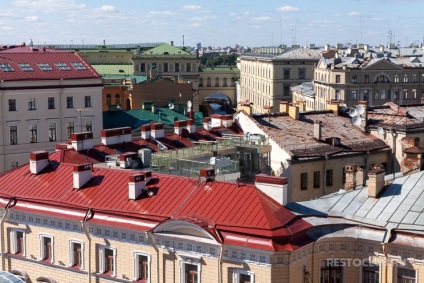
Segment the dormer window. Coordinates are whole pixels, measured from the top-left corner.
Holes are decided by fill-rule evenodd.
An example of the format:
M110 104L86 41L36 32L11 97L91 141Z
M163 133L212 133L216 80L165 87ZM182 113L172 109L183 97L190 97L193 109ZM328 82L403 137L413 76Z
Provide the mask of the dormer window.
M39 68L43 71L51 71L53 70L51 66L47 63L39 63L37 64Z
M14 71L10 64L5 63L1 63L0 66L1 70L5 72L14 72Z
M32 71L33 71L33 69L30 64L26 63L19 63L18 65L21 69L21 70L25 72Z
M62 71L66 71L70 70L70 67L64 63L55 63L55 65L58 69Z

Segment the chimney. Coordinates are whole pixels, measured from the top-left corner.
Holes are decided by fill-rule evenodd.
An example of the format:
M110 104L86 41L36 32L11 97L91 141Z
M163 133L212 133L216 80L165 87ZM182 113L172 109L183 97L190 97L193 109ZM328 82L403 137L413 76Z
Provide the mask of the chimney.
M211 127L218 127L222 125L222 119L221 121L222 115L218 114L212 114L211 117L211 123L212 123Z
M79 189L83 187L92 177L92 164L87 163L85 164L74 165L73 170L73 178L74 188Z
M384 178L385 174L385 170L383 166L377 166L372 169L368 174L368 196L371 197L376 198L379 194L383 188L385 184Z
M368 101L366 100L362 100L358 101L359 106L360 105L363 106L364 109L364 113L361 115L364 117L365 121L365 126L369 125L368 124Z
M284 206L288 203L288 183L286 177L282 177L272 176L264 174L257 174L255 177L255 186L264 193L279 203Z
M119 160L120 168L125 169L132 168L134 169L139 167L139 157L137 153L135 152L128 152L124 153L119 156Z
M143 148L139 150L138 149L138 154L140 159L142 163L142 168L149 168L151 165L151 159L152 151L148 148Z
M279 111L282 113L287 113L289 112L288 108L289 110L289 101L280 101L280 107Z
M207 169L200 169L200 178L206 181L211 181L215 180L215 170L214 168L211 168Z
M105 130L101 130L101 138L102 144L107 145L116 144L126 142L131 142L132 140L132 132L130 127L123 127L121 128L109 129Z
M155 123L151 124L151 136L156 139L158 138L162 138L164 137L164 133L163 124L161 123Z
M150 81L151 81L157 78L158 76L158 70L157 72L156 68L151 68L150 71Z
M224 127L228 127L232 126L233 122L233 115L229 114L225 115L222 115L221 118L222 124Z
M187 127L187 121L183 120L185 121L174 121L174 132L175 134L180 135L182 134L182 130Z
M209 117L205 117L203 120L203 125L204 129L209 130L207 131L211 130L211 118Z
M141 126L141 137L146 140L150 138L151 132L151 124L146 124Z
M322 138L322 121L314 121L314 130L313 134L315 139L318 141L320 141Z
M326 105L326 109L332 111L334 115L339 115L340 108L339 104L339 101L335 100L331 101L327 101Z
M129 187L129 199L134 200L136 200L142 193L142 192L146 190L146 186L145 175L142 173L138 174L136 174L129 176L128 189Z
M145 180L146 184L148 184L152 178L152 171L148 170L150 171L143 171L143 172L145 176Z
M47 151L32 151L34 152L30 152L30 172L33 174L37 174L39 173L49 165L49 155Z
M93 133L91 132L85 132L83 133L72 133L71 136L71 144L74 149L78 151L83 150L89 149L93 148Z
M248 102L244 101L246 102L239 102L238 110L240 111L242 110L246 112L248 116L252 114L252 105L253 103Z
M186 130L187 129L189 133L194 133L196 131L196 127L194 119L190 119L185 122L187 122L187 126Z
M355 164L347 164L346 163L344 172L345 174L345 190L348 191L355 189L357 186L357 176L358 166Z
M295 120L299 120L299 108L297 106L293 105L289 105L289 113L288 113L291 118Z

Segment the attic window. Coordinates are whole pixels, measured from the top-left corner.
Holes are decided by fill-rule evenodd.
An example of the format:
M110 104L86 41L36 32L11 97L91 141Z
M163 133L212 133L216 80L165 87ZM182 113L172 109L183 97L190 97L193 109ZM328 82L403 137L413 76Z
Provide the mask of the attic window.
M70 67L64 63L55 63L56 67L60 70L63 71L61 70L66 70L66 71L70 70Z
M51 71L53 70L51 66L47 63L39 63L37 64L39 68L43 71Z
M77 70L86 70L86 68L82 63L78 62L73 62L71 63L73 67Z
M0 67L4 72L14 72L13 68L9 65L11 64L4 63L2 63L1 62Z
M33 71L33 69L30 64L26 63L19 63L18 65L21 69L21 70L25 72L29 71Z

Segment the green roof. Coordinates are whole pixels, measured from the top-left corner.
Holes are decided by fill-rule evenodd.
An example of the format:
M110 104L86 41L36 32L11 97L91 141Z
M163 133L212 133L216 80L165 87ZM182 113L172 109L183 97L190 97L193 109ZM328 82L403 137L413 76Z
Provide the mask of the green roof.
M167 44L163 44L143 52L141 53L144 55L190 55L188 52L184 51L183 50L172 45Z
M129 75L133 74L133 65L127 65L129 64L123 65L99 65L93 64L95 65L90 65L101 75Z
M111 79L120 80L125 79L129 79L133 80L133 83L143 83L147 81L147 76L142 75L136 76L138 75L102 75L102 78L106 80Z

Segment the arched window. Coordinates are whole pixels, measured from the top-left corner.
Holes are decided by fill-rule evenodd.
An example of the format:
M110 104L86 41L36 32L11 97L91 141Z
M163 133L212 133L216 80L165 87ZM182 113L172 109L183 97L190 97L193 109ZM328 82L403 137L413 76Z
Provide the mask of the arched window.
M217 76L215 79L215 87L219 87L219 79Z
M115 96L115 104L121 104L120 101L120 96L121 95L117 94Z
M107 94L106 99L106 103L107 105L111 105L111 94Z
M211 87L211 79L209 76L207 79L207 87Z
M226 87L227 87L227 78L223 78L223 86Z
M203 78L199 78L199 87L203 87Z
M131 103L130 98L127 98L126 109L126 110L130 110L131 108Z
M234 87L235 85L235 79L233 76L231 79L231 86Z

